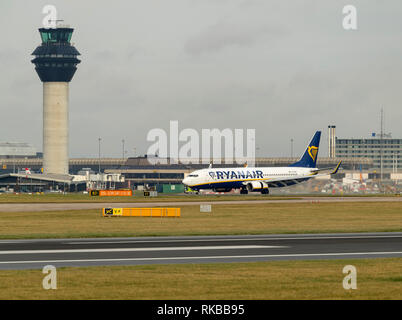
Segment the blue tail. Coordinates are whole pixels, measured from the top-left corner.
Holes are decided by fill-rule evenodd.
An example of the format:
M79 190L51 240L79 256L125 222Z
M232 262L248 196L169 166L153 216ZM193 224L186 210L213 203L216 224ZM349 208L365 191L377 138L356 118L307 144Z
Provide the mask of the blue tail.
M319 143L320 143L321 131L317 131L311 141L306 150L304 154L299 161L296 162L290 165L290 167L300 167L315 168L316 166L317 159L318 155Z

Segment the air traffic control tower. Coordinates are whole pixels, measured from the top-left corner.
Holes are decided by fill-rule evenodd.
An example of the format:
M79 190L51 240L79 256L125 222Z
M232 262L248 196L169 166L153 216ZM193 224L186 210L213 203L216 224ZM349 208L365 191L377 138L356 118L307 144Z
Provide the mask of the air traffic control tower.
M69 101L69 83L73 77L80 61L77 57L80 53L71 44L71 40L73 29L69 27L59 27L55 28L40 28L39 31L43 43L32 52L35 57L31 62L35 64L35 69L43 83L43 173L48 174L69 174L69 159L68 155L69 135L69 115L68 111Z

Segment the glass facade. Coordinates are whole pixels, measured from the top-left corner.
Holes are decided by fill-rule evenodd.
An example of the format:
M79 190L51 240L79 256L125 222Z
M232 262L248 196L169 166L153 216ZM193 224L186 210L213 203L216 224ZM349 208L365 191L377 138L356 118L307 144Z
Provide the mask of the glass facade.
M41 30L40 28L40 33L42 41L42 43L67 42L70 43L73 31L74 30L66 28L50 29L46 29L42 28Z

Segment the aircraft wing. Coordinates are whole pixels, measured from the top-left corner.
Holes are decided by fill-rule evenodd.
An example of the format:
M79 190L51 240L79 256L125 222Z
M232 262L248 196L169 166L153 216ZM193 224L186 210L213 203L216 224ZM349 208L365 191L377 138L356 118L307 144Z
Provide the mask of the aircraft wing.
M262 181L265 182L268 186L269 187L284 187L293 185L301 183L312 178L316 176L316 175L307 176L303 175L305 176L294 176L287 178L275 178L269 179Z
M284 177L280 178L275 178L264 180L264 181L268 186L269 187L284 187L294 185L319 176L322 176L330 174L336 174L338 171L341 164L341 160L334 169L332 167L332 172L328 173L326 173L318 174L319 171L324 171L325 169L318 170L312 173L311 175L307 176L306 175L294 176L288 178Z

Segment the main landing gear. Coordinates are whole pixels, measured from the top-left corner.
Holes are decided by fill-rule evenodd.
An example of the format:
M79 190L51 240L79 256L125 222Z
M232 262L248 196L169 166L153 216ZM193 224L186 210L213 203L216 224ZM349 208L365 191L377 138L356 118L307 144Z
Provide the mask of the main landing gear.
M264 188L260 190L261 194L269 194L269 190L268 188ZM245 188L241 188L243 189L240 189L240 194L248 194L249 191ZM257 189L256 191L258 192Z
M261 194L269 194L269 189L267 188L265 188L261 190Z

